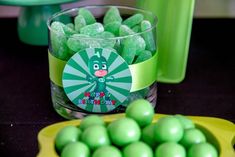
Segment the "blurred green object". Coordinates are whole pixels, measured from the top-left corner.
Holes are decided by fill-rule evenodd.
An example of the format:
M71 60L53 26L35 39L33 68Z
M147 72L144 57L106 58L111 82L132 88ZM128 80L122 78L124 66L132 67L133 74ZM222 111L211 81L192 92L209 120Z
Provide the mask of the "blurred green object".
M158 74L157 81L167 83L179 83L184 79L186 70L190 39L194 8L195 0L137 0L136 3L137 7L153 12L157 16L158 20L157 31L157 41L159 57L158 60Z
M48 45L48 32L46 23L49 17L53 15L55 13L61 11L60 6L59 4L63 3L67 3L75 1L76 0L0 0L0 5L9 5L22 6L20 10L20 14L18 18L18 34L21 41L28 44L33 45Z

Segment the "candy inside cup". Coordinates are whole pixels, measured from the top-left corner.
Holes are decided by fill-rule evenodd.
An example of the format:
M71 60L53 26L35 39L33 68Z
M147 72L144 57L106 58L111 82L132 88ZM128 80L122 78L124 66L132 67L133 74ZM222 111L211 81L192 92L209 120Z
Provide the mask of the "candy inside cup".
M120 16L119 18L114 19L105 17L108 11L113 10L110 14L116 14L115 10L113 6L87 6L89 7L76 8L63 11L56 14L48 21L49 37L49 58L55 58L61 62L66 62L76 53L86 48L94 48L99 47L111 50L122 56L125 61L131 66L137 64L141 64L155 56L157 47L156 42L156 29L157 19L155 15L150 12L139 9L121 6L114 7L118 9ZM59 78L53 79L54 75L52 73L57 73L62 70L60 65L50 69L51 86L51 93L53 105L55 109L59 114L68 119L81 118L90 113L74 105L67 97L61 84L57 82ZM140 89L132 91L126 100L120 106L108 113L113 113L124 112L127 105L134 100L141 98L148 99L155 107L157 96L157 89L155 80L149 84ZM89 22L89 26L84 26L84 20ZM144 82L141 77L137 79L141 82ZM135 21L141 21L137 25ZM87 17L83 19L80 15ZM123 19L120 23L120 17ZM91 14L86 11L83 10L88 10ZM96 19L95 23L91 23Z

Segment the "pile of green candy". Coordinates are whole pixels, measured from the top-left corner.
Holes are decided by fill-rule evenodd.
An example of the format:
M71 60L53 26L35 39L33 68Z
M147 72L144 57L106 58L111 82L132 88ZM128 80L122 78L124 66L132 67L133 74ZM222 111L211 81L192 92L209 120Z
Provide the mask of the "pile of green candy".
M82 120L79 126L67 126L61 129L57 134L55 140L55 147L58 153L62 157L218 157L218 153L214 146L206 141L206 138L202 131L196 128L193 122L189 119L181 115L167 116L159 119L157 122L153 123L154 112L153 108L149 102L143 99L139 99L131 103L126 110L126 116L115 120L107 124L103 120L101 117L94 115L88 116Z
M50 39L50 43L52 54L56 57L63 60L67 60L75 53L83 49L88 48L93 48L98 47L111 49L115 52L119 53L125 60L128 64L132 64L141 62L151 58L156 49L154 35L151 24L148 20L144 20L144 16L140 13L137 13L131 16L124 20L121 18L118 8L113 6L106 13L103 18L103 24L96 21L97 20L89 10L85 8L80 8L76 17L73 19L74 23L65 24L59 21L55 21L51 23ZM135 34L135 33L145 32L140 34Z
M71 56L83 49L88 48L93 48L98 47L110 49L122 56L128 64L133 64L142 62L151 58L156 51L155 34L155 28L152 28L151 22L145 19L144 15L137 13L124 19L121 15L117 7L114 6L109 8L102 19L96 19L92 13L87 8L81 8L77 10L76 16L66 20L62 20L64 16L55 18L55 20L51 23L50 36L50 53L57 58L65 61L69 60ZM77 116L76 112L72 111L79 111L82 115L83 110L75 106L67 97L63 88L51 82L52 99L54 106L62 115L71 114L79 118L83 116ZM126 101L113 112L123 112L128 103L136 99L142 98L146 98L149 92L151 87L146 87L144 89L130 93L130 95ZM63 108L62 106L67 106L71 113Z

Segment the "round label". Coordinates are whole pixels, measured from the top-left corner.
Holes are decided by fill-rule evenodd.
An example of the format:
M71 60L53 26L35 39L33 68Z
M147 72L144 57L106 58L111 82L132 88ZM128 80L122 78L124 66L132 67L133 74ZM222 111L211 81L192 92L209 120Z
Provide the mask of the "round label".
M121 56L109 49L101 48L88 48L78 52L71 57L68 61L64 69L63 74L62 81L65 92L70 100L77 106L89 112L102 113L108 112L113 110L126 100L129 95L131 87L132 81L131 73L128 65Z

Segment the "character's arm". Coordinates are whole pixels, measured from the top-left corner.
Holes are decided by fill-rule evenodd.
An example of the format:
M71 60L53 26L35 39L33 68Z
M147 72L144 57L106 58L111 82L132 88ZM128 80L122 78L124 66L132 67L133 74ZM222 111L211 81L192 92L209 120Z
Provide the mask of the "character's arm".
M106 78L106 82L109 82L114 80L114 76L111 76Z
M89 75L87 75L86 78L87 81L91 83L92 83L97 79Z

